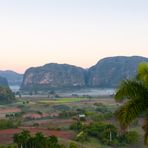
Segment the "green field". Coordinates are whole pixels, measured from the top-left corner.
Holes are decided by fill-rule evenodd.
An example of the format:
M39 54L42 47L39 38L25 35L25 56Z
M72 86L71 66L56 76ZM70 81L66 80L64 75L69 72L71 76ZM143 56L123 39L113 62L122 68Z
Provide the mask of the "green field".
M88 99L84 98L60 98L62 99L58 99L46 100L41 100L37 102L42 103L61 103L59 104L63 103L67 103L78 102L85 100L84 101Z

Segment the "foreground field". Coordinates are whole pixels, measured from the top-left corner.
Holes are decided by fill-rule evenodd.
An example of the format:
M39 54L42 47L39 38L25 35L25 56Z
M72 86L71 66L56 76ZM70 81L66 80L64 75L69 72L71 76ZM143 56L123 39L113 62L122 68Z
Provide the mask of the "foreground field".
M111 123L117 126L116 120L114 119L113 112L122 104L117 104L114 100L114 98L108 97L104 97L100 98L59 98L55 99L51 98L18 98L18 102L8 105L4 106L0 106L0 119L4 119L17 120L21 122L18 128L12 129L13 128L8 129L0 130L0 144L9 144L13 143L13 134L20 132L24 129L29 130L33 135L37 132L42 132L44 135L49 136L54 135L61 139L60 141L66 145L70 142L75 142L79 148L115 148L113 147L104 145L96 138L92 137L88 137L88 139L84 142L79 141L75 141L75 138L78 133L78 130L71 130L71 126L79 120L79 115L82 114L86 115L86 119L82 123L87 125L93 122L104 122ZM135 145L131 145L124 147L117 147L120 148L133 148L133 146L139 148L144 148L144 145L142 144L143 134L142 130L139 130L141 125L138 124L134 130L138 131L141 135L140 142ZM68 148L70 147L65 147Z

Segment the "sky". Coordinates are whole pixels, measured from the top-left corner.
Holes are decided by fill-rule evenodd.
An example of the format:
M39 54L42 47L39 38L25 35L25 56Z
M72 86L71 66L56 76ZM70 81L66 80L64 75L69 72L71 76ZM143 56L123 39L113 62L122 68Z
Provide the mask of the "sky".
M13 70L22 74L27 68L31 67L40 66L49 63L66 63L87 68L97 63L101 59L105 57L122 55L123 56L129 56L136 55L148 57L148 0L0 0L0 70Z

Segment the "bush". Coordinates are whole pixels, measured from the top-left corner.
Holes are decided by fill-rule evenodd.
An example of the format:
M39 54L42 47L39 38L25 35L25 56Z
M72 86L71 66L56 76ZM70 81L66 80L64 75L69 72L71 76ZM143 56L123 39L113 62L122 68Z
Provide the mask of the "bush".
M102 137L101 135L100 139L103 144L110 145L114 145L117 139L117 129L116 128L112 126L111 128L107 128L103 131L105 132L102 132Z
M8 119L10 120L5 119L1 119L0 122L0 129L7 129L12 128L16 128L22 123L20 121L16 120L12 120Z
M99 113L93 114L89 117L93 120L93 121L98 122L109 119L113 117L113 113L109 112L107 113L103 113L97 114Z
M39 127L39 123L33 123L34 128L35 127Z
M69 146L69 148L77 148L77 144L73 142L71 142Z
M92 136L99 139L101 143L105 144L106 145L114 145L119 146L119 145L123 146L124 145L136 143L138 141L139 137L138 133L133 131L128 132L123 135L118 136L117 128L114 125L105 123L94 123L90 124L87 128L87 132L89 136Z
M83 129L83 124L79 121L75 122L70 126L70 128L71 130L80 131Z
M88 136L86 132L82 131L79 133L78 134L76 137L76 140L82 142L86 141L88 138Z
M138 133L134 131L129 131L131 132L127 132L125 135L126 140L128 144L130 144L138 142L139 137Z
M98 122L100 123L93 123L89 125L91 126L88 126L87 131L89 135L99 139L101 143L105 144L106 145L115 145L115 143L118 143L117 134L117 129L114 125L105 123Z
M102 137L102 133L107 129L111 128L116 129L115 126L114 126L110 124L99 122L97 123L93 123L88 126L87 130L90 136L93 136L98 137L96 136L101 137Z
M74 111L62 111L59 115L60 118L67 118L72 117L78 114Z

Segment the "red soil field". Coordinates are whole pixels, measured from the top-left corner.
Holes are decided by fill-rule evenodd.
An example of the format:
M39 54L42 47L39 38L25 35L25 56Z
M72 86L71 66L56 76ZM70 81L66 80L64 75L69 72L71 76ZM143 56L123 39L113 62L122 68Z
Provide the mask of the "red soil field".
M0 109L0 112L1 114L12 113L20 112L21 110L18 108L10 108L6 109Z
M62 126L65 125L70 125L74 122L73 121L72 119L49 119L48 121L48 125ZM40 123L43 124L45 124L43 123L47 124L46 120L45 122Z
M44 114L46 113L42 114L32 113L28 113L24 115L23 114L23 118L27 118L38 119L45 117L48 117L50 115L48 114Z
M66 131L50 130L42 128L36 128L24 127L22 128L16 129L12 129L0 130L0 144L9 144L13 142L13 136L15 133L19 133L20 132L24 129L28 130L32 133L30 134L34 134L38 132L42 132L44 135L49 136L54 135L54 136L66 139L70 139L74 138L74 134L75 136L74 132L70 131Z
M41 120L37 120L33 121L35 123L37 123L41 125L42 126L48 126L57 127L71 125L74 121L71 119L43 119ZM25 126L29 126L30 125L29 121L28 124L27 122ZM31 123L32 126L32 122Z

